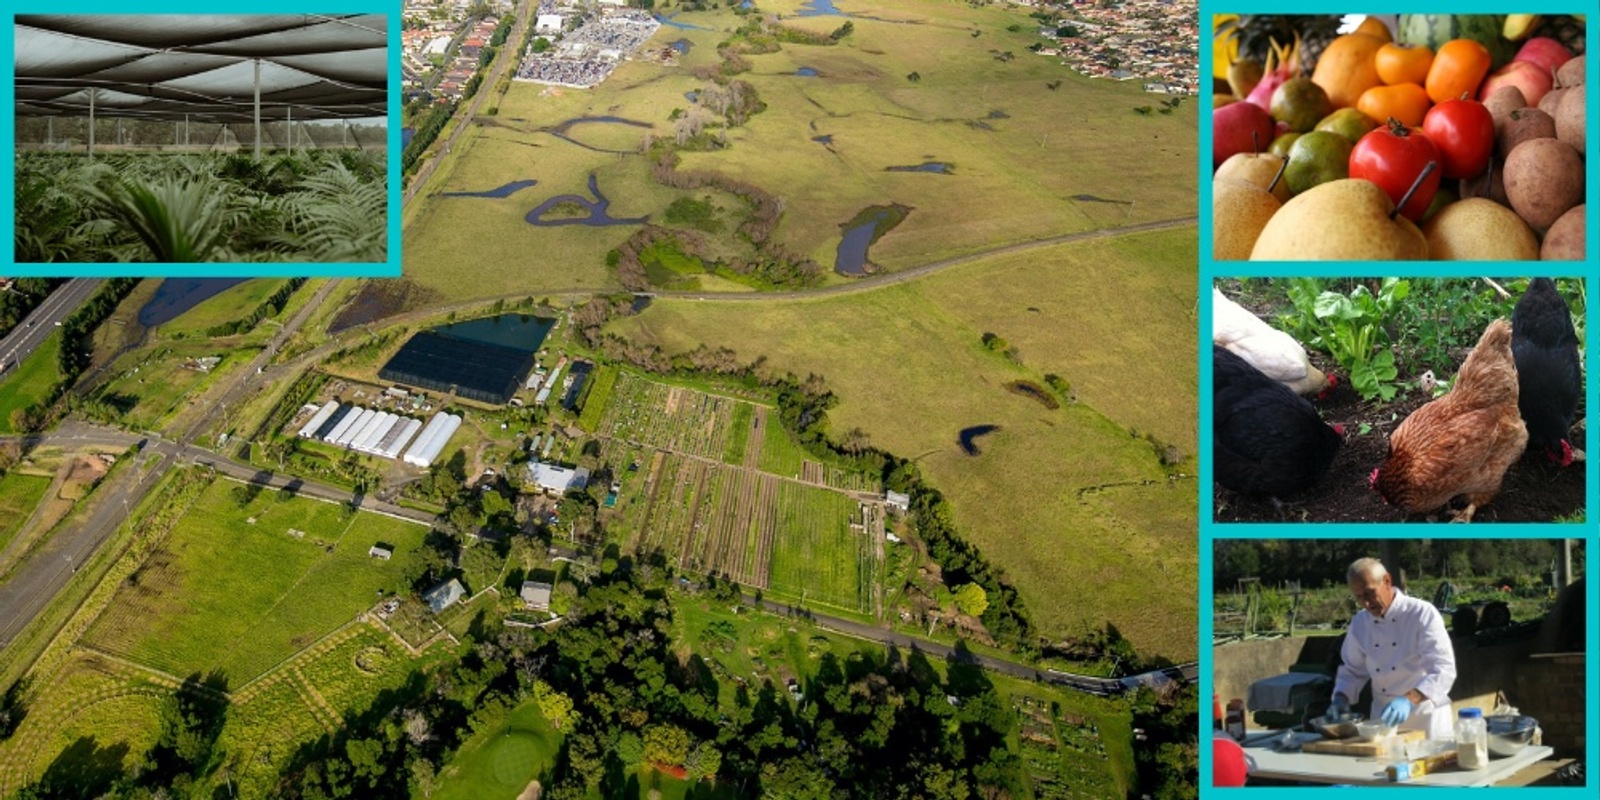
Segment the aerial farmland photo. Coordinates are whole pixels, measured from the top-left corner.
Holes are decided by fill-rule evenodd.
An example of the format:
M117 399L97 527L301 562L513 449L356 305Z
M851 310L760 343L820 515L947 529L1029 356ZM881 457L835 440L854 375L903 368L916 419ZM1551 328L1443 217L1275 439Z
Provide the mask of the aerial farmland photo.
M401 278L8 279L0 296L0 797L567 798L1193 797L1197 786L1197 165L1198 18L1193 0L1026 4L980 0L758 0L715 2L407 1L402 16ZM239 159L238 126L205 129ZM330 166L348 155L301 146Z

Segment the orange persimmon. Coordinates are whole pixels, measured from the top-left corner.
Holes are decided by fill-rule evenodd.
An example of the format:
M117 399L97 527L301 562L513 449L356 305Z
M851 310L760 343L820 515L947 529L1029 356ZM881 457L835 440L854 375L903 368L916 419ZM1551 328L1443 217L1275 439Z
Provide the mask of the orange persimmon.
M1374 87L1365 91L1358 100L1356 108L1368 117L1382 123L1393 117L1408 127L1419 127L1432 104L1424 88L1414 83L1403 83L1398 85Z
M1434 57L1431 49L1422 45L1406 45L1390 43L1380 48L1376 56L1376 69L1381 80L1387 85L1396 85L1404 83L1413 83L1420 86L1425 83Z
M1454 39L1442 45L1434 56L1426 81L1427 94L1435 104L1466 96L1476 97L1476 92L1490 69L1491 56L1484 44L1468 39Z

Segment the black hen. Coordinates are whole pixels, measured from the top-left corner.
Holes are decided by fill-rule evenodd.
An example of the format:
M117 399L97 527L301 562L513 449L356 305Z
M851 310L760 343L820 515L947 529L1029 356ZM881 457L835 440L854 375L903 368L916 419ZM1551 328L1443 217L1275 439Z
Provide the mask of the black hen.
M1529 449L1542 449L1551 460L1564 466L1572 464L1574 452L1567 439L1582 391L1582 378L1577 339L1569 308L1550 279L1538 278L1531 281L1524 295L1515 306L1512 317L1512 350L1518 375L1520 413L1527 427Z
M1213 468L1215 481L1237 492L1275 496L1289 494L1310 488L1326 473L1342 443L1342 429L1324 422L1310 403L1286 386L1270 378L1227 349L1213 345Z

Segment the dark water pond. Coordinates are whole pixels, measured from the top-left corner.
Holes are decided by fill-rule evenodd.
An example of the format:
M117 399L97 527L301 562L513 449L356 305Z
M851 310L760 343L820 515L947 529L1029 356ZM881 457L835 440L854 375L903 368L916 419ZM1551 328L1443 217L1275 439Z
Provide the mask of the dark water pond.
M1091 202L1113 204L1131 204L1131 201L1102 198L1089 194L1079 194L1074 196L1070 199L1081 202Z
M693 48L693 42L686 39L679 39L672 42L668 45L681 54L686 54Z
M965 453L970 456L978 456L981 452L976 443L976 439L987 434L1000 430L1000 426L991 424L984 424L966 428L960 431L958 438L958 442Z
M167 279L162 281L154 295L138 312L137 320L140 325L146 327L161 325L174 319L193 308L200 303L232 287L243 283L244 279Z
M836 254L835 270L842 275L857 276L866 274L869 246L902 222L911 210L908 206L892 205L888 206L873 206L864 210L842 226L843 236Z
M844 13L836 8L832 0L810 0L797 11L797 16L803 17L814 16L840 16Z
M800 77L817 77L819 74L815 68L802 66L804 67L797 68L796 75Z
M654 17L658 22L665 26L681 30L712 30L714 29L688 23L680 22L671 17L666 17L660 14L655 14Z
M415 134L415 129L407 127L401 129L402 137L402 147L409 146Z
M510 182L491 190L479 192L440 192L441 196L450 197L467 197L501 199L505 198L520 190L531 187L537 184L536 180L528 179Z
M952 174L954 170L954 164L947 162L930 161L915 165L888 166L885 171L896 172L924 172L942 174Z
M831 134L826 135L821 135L812 137L811 141L826 145L832 145L834 136Z
M594 200L577 195L559 195L548 199L533 209L524 218L530 224L543 227L552 227L568 225L604 226L641 224L648 221L648 217L624 219L614 218L608 214L609 200L599 190L596 175L590 174L588 182L589 191L594 196ZM588 217L573 218L543 219L543 215L562 202L572 202L585 208L590 213Z
M687 100L692 103L697 103L700 94L698 90L691 90L684 95Z
M555 320L524 314L503 314L496 316L449 324L433 329L434 333L452 338L501 346L528 353L537 353L545 338L555 324Z

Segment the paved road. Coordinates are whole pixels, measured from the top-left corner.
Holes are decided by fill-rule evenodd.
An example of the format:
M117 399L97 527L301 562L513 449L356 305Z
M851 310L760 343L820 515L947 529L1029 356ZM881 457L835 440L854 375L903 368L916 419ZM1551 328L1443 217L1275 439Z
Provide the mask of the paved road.
M966 656L986 669L1023 679L1049 683L1100 696L1110 696L1124 693L1143 683L1157 684L1170 680L1192 683L1197 677L1197 664L1192 663L1121 678L1109 678L1068 673L967 651ZM948 658L957 651L954 647L881 627L808 611L804 615L820 627L854 637L905 649L914 649L938 658ZM773 613L786 614L791 610L791 605L764 599L761 604ZM746 602L755 603L754 597L746 595Z
M491 72L485 76L464 115L458 110L459 121L442 147L435 149L433 154L413 175L404 193L403 203L410 203L418 191L425 185L440 162L446 157L477 114L478 110L487 97L491 95L508 66L516 64L520 51L519 45L529 25L530 16L538 5L537 0L518 0L517 20L491 66Z
M4 338L0 338L0 376L14 369L31 354L54 332L56 324L63 321L80 307L99 287L103 280L81 278L71 280L57 288Z

